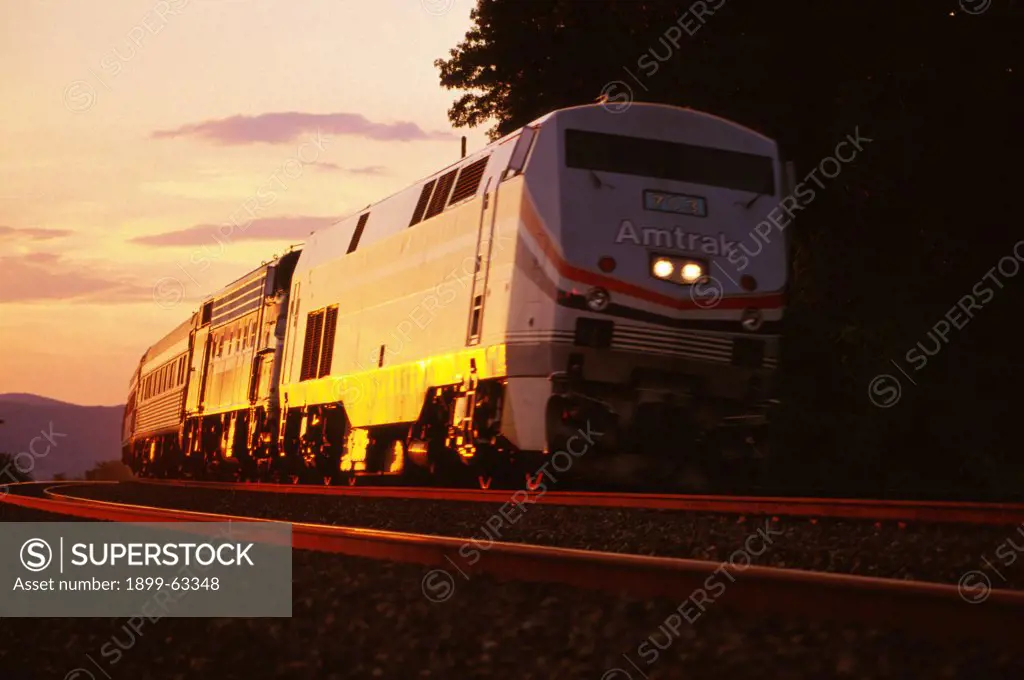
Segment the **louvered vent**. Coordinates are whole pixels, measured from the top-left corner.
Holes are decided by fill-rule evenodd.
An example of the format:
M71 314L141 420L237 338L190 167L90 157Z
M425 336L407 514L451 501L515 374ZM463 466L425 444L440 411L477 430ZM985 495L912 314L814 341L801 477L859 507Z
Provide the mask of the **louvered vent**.
M433 180L424 185L417 203L411 220L409 224L410 227L420 222L422 219L435 184L437 180Z
M456 184L449 201L449 205L454 204L475 194L478 188L485 171L489 157L484 157L463 168L460 173Z
M441 213L447 203L447 199L455 180L458 170L452 170L441 177L438 182L438 186L434 193L427 210L423 218L425 220Z
M321 343L321 335L323 327L323 309L308 314L300 377L300 381L312 378L316 373Z
M362 235L370 213L361 214L349 245L346 254L354 252L357 247Z
M335 336L338 308L335 306L327 309L324 323L323 346L322 354L320 359L318 377L323 377L330 374Z

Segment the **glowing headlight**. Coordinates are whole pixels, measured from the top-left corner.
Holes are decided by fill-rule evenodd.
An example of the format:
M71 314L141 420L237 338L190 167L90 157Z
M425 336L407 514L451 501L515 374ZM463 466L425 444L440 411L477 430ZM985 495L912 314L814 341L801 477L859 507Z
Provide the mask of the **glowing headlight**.
M681 269L680 275L683 280L688 283L692 283L700 279L704 274L703 267L697 263L690 262L685 264Z
M590 290L586 297L587 307L594 311L602 311L607 307L610 301L610 294L605 288L595 287Z
M707 266L704 261L692 257L656 254L652 254L650 270L653 277L683 285L693 285L699 282L707 276Z
M656 277L663 278L667 278L672 275L674 268L672 262L666 259L657 259L653 265L653 272Z

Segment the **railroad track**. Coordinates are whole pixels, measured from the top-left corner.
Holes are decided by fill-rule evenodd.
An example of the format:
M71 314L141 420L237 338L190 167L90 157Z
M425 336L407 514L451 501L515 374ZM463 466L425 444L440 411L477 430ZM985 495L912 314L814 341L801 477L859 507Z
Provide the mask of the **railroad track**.
M501 579L568 584L577 587L685 600L704 588L715 574L725 574L729 581L720 606L754 614L773 614L898 628L941 638L982 637L1013 645L1019 636L1016 624L1024 618L1024 592L992 589L982 604L967 603L957 586L685 559L644 556L495 542L488 550L477 551L478 559L471 565L460 555L467 539L315 524L292 523L293 548L392 561L418 563L434 568L425 578L439 569L453 568L466 579L482 574ZM85 483L12 485L0 503L83 519L126 522L211 522L238 521L278 522L239 516L158 508L78 498L61 492Z
M287 494L472 502L504 504L517 494L527 494L518 498L552 505L685 511L745 515L768 515L861 520L1006 525L1024 524L1024 504L848 499L693 495L634 493L488 490L423 487L381 486L377 487L323 486L296 484L209 482L141 479L132 483L174 487Z

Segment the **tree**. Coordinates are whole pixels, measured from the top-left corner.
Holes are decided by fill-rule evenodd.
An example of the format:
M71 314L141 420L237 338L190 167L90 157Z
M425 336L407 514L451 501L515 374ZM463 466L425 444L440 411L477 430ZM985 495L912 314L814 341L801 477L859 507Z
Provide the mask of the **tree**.
M7 452L0 452L0 485L17 482L32 481L32 477L30 472L22 472L16 463L16 459L14 455Z
M119 461L104 461L98 463L85 472L85 479L92 481L126 481L134 478L134 476L129 468Z
M762 2L755 0L707 0L699 5L718 9L698 22L692 4L655 0L610 2L479 0L465 39L437 64L442 86L464 91L448 112L456 127L492 123L491 137L501 136L553 109L592 102L611 85L642 100L687 106L729 118L777 139L802 176L831 154L838 142L856 131L873 141L820 194L792 226L794 271L784 334L782 439L789 454L791 479L875 492L888 488L971 488L978 492L1016 491L1024 479L1024 463L1014 453L1018 434L1005 414L1003 387L1024 381L1024 361L1004 330L1021 307L1024 276L996 288L994 297L952 331L912 384L897 372L912 351L975 286L1021 239L1012 229L1020 217L1010 211L1012 186L1000 177L1013 144L1021 64L1013 33L1023 12L1019 2L994 3L984 14L970 15L954 1ZM866 386L884 372L904 379L904 393L895 408L879 409L870 402Z

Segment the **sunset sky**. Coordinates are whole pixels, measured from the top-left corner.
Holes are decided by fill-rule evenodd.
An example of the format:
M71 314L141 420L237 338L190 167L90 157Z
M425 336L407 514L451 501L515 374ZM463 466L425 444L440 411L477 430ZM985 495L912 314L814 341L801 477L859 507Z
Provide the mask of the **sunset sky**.
M459 135L468 134L470 151L486 143L483 130L453 131L445 112L458 93L441 89L433 62L461 40L470 25L471 0L305 0L293 4L271 0L114 0L99 2L28 0L0 6L0 96L4 101L0 141L0 392L30 392L82 404L119 404L126 398L127 383L144 349L191 314L196 301L324 226L396 191L459 158Z

